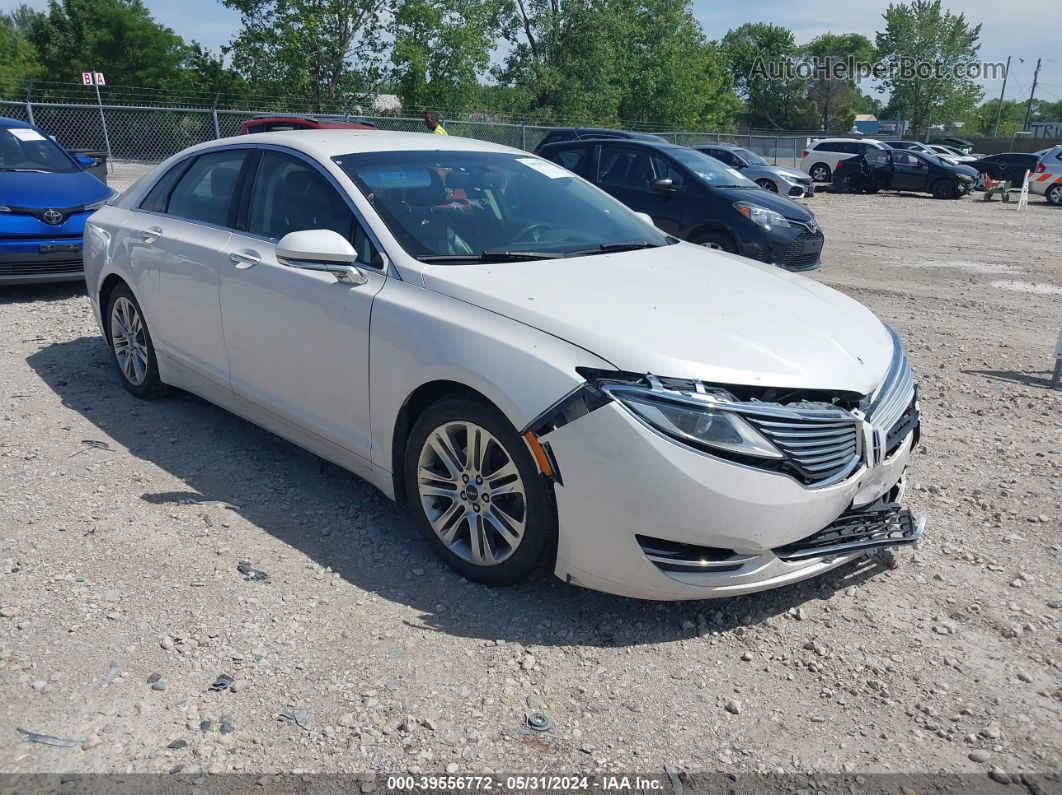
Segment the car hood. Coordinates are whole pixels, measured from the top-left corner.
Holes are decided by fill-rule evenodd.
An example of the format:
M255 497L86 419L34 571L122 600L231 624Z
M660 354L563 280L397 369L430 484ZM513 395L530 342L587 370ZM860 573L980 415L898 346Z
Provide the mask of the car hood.
M422 272L425 287L508 317L575 344L612 363L619 370L727 384L834 390L867 394L882 381L892 355L892 340L882 323L863 305L817 282L768 265L685 243L660 248L615 254L516 263L425 266Z
M732 202L744 202L775 211L787 218L807 223L814 219L814 214L805 206L782 195L758 188L738 188L712 187L711 190Z
M0 204L37 209L74 207L101 201L111 196L112 191L94 176L84 171L64 172L0 172Z

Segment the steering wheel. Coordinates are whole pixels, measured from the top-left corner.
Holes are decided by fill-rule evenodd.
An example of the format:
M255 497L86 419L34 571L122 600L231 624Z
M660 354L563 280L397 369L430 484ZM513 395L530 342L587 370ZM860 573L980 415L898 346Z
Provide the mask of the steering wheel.
M538 242L542 234L553 229L552 225L544 222L536 222L528 225L523 228L516 234L514 242ZM538 235L531 235L537 231Z

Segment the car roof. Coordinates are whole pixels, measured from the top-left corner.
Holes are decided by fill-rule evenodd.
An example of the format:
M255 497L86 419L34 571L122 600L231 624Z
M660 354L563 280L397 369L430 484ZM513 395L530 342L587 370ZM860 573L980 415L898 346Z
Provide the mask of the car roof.
M527 152L489 142L456 136L443 136L425 132L391 132L371 129L310 129L294 131L279 131L236 136L215 140L189 148L187 152L199 151L225 145L272 144L286 147L325 158L365 152L392 151L472 151L516 153L531 157Z
M33 125L22 120L6 117L0 117L0 126L11 128L33 128Z
M553 142L543 145L540 150L548 150L566 148L581 144L589 145L594 144L609 143L615 145L642 147L659 150L689 149L689 147L668 142L664 140L623 138L595 138L589 137L574 141L565 141ZM502 148L508 150L507 146Z
M701 142L689 145L689 148L699 149L700 148L710 148L732 150L748 150L748 147L733 144L710 142Z
M815 144L826 142L857 142L878 143L882 143L880 139L868 138L842 137L826 137L822 138L817 138L813 139L812 143Z

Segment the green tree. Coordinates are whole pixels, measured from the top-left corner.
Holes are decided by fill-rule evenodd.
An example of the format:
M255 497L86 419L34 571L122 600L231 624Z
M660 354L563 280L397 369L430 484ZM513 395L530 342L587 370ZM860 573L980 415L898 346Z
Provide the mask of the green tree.
M30 81L41 72L35 49L24 35L25 25L17 19L20 8L10 15L0 13L0 96L9 97L17 97L25 88Z
M375 90L382 77L382 54L384 46L381 18L385 0L223 0L225 5L240 12L242 27L237 36L222 50L231 55L234 68L255 90L273 93L279 102L290 104L297 98L302 103L308 101L316 110L328 105L360 103Z
M54 81L80 81L80 72L95 69L104 71L109 84L150 87L175 90L187 87L187 65L195 50L170 29L157 23L140 0L51 0L47 12L31 20L27 39L34 45L43 75Z
M868 38L859 34L836 34L828 32L817 37L800 49L812 69L807 85L807 96L814 109L818 129L825 131L847 132L851 128L862 99L855 75L848 69L872 62L875 49Z
M622 49L624 71L623 90L619 108L619 118L669 127L728 126L741 103L733 91L733 82L723 63L718 47L707 41L686 0L642 0L631 4L625 29L629 37Z
M394 68L393 78L404 107L411 108L435 107L451 111L465 110L475 105L479 95L479 79L488 71L497 23L498 4L492 0L403 0L394 13L392 61Z
M814 124L814 109L807 106L806 81L788 71L797 63L799 53L792 32L783 27L767 23L746 23L728 32L722 39L722 51L733 77L735 89L744 101L748 126L778 129L796 129Z
M941 0L913 0L906 4L890 4L884 13L885 29L876 33L876 46L879 59L889 65L893 71L881 80L880 90L890 92L890 108L911 122L915 130L924 131L930 123L941 123L961 118L975 108L983 94L982 88L972 79L955 73L956 66L974 61L978 57L981 26L969 24L963 14L955 14L942 8Z

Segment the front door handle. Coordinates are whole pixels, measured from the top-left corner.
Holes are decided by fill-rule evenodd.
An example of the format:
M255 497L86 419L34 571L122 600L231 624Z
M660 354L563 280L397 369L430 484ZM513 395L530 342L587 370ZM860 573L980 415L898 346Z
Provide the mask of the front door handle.
M252 267L261 262L261 257L257 252L248 249L230 252L229 257L234 264L237 269L247 269Z
M163 231L161 227L153 226L148 228L141 230L141 235L143 240L148 243L152 243L163 235Z

